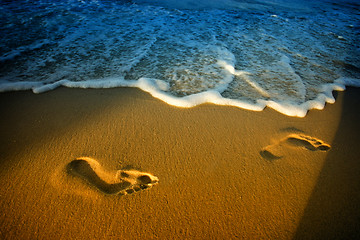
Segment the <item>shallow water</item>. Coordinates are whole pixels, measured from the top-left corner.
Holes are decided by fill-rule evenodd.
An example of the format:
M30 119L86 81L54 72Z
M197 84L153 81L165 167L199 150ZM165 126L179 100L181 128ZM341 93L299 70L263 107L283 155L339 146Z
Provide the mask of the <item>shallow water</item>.
M90 88L102 88L128 86L137 87L170 104L181 107L190 107L207 102L223 105L230 105L253 110L262 110L266 105L290 116L305 116L307 110L312 108L323 109L325 102L334 102L331 91L344 89L346 85L360 86L360 52L359 39L360 5L354 1L303 1L299 3L279 0L259 1L221 0L193 1L157 0L111 1L81 1L69 0L60 2L47 0L33 2L23 1L1 1L0 12L0 91L6 91L30 89L37 93L50 90L60 86Z

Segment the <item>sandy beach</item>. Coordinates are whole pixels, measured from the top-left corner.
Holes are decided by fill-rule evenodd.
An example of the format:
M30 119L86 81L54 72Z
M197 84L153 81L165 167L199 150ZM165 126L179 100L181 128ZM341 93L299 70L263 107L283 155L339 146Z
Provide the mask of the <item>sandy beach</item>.
M349 88L344 92L335 93L336 103L327 105L323 111L311 110L305 118L288 117L268 108L258 113L237 108L216 106L208 104L189 109L174 108L137 89L125 88L91 90L59 88L50 92L35 94L29 91L0 93L1 124L0 151L0 208L0 239L353 239L360 238L360 89Z

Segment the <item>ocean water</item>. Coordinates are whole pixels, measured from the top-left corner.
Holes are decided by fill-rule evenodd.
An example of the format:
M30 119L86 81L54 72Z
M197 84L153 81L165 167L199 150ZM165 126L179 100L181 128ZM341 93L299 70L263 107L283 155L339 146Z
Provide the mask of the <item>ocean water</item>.
M82 88L136 87L172 105L180 107L192 107L204 103L234 106L259 111L268 106L286 115L304 117L309 109L322 109L326 102L331 103L335 101L332 95L332 90L344 90L347 85L360 86L360 3L356 1L340 0L297 1L293 0L137 0L37 0L16 0L8 1L0 0L0 91L31 90L36 93L52 90L59 86Z

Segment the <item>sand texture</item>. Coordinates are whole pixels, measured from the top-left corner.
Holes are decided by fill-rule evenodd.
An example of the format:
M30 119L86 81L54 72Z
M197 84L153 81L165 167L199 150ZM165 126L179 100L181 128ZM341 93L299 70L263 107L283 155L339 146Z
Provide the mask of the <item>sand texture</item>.
M139 90L127 88L90 90L60 88L43 94L34 94L28 91L5 93L0 94L1 127L0 148L0 239L7 239L360 239L360 89L350 88L345 92L337 93L337 102L321 111L313 110L304 118L287 117L269 109L259 112L253 112L231 107L204 105L190 109L182 109L169 106Z

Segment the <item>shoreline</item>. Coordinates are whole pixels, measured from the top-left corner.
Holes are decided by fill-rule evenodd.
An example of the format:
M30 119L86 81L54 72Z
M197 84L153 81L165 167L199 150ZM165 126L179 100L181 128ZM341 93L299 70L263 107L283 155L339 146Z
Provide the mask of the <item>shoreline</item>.
M170 239L232 238L249 239L288 239L351 238L360 236L360 184L358 180L360 169L357 159L359 155L360 130L359 126L360 89L350 87L344 92L336 92L336 104L327 104L323 110L310 110L305 118L288 117L268 108L258 113L237 108L207 104L188 109L172 107L136 88L96 89L71 89L61 87L55 90L37 95L29 91L0 93L1 123L1 169L0 175L2 212L0 234L4 239L19 238L27 239L34 238L47 239L56 238L99 239ZM66 167L73 160L80 157L89 157L99 163L106 173L130 167L159 177L159 183L146 190L121 196L103 194L94 184L66 171ZM105 178L96 169L90 173Z

